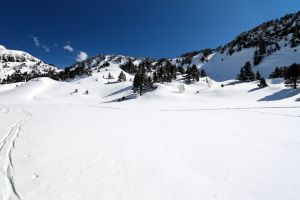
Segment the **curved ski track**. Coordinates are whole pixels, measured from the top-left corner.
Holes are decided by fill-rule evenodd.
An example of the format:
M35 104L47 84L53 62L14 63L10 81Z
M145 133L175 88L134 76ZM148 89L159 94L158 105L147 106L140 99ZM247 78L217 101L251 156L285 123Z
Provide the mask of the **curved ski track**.
M16 122L15 124L10 127L6 135L2 138L0 138L0 194L0 199L3 200L21 200L21 199L16 189L14 181L14 167L12 161L12 152L15 147L15 142L17 138L18 138L22 128L22 125L31 117L30 113L21 110L22 114L23 112L23 117ZM12 109L4 106L1 106L0 115L1 117L5 117L8 113L12 112Z

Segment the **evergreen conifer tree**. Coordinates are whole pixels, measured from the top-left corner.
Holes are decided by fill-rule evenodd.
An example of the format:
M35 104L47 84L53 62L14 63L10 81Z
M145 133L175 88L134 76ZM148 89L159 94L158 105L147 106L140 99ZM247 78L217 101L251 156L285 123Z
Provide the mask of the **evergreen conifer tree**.
M243 81L254 81L255 79L255 75L252 70L252 67L250 62L246 62L244 66L244 67L241 68L240 73L239 75L238 73L237 79Z
M110 73L108 75L108 79L113 79L113 77Z
M191 82L192 77L191 73L192 75L191 71L191 67L187 67L186 71L185 82L186 84L190 84Z
M126 81L126 76L124 72L122 71L121 71L118 77L118 82L122 82Z
M256 78L254 79L259 80L261 79L261 76L258 70L257 70L256 74Z
M258 87L260 88L264 88L268 86L266 82L265 77L264 79L263 77L259 79L259 82Z
M207 75L204 69L201 69L200 73L200 77L206 77Z
M191 76L195 81L199 81L199 78L200 74L199 70L196 65L192 65L191 70Z
M295 63L293 64L288 68L286 73L284 77L286 81L285 83L287 87L291 87L295 89L296 89L298 85L300 82L300 64L297 64Z
M153 75L153 82L156 83L160 80L158 80L157 72L154 72Z
M144 66L143 68L142 66L135 75L134 77L133 84L133 89L134 93L136 93L138 92L140 96L144 94L145 90L149 89L153 89L153 81L151 77L147 77Z
M250 62L246 62L244 68L244 72L246 81L253 81L255 80L255 76L252 70L252 67Z
M240 72L237 76L237 80L244 81L244 75L245 77L244 72L244 68L242 68L241 67Z

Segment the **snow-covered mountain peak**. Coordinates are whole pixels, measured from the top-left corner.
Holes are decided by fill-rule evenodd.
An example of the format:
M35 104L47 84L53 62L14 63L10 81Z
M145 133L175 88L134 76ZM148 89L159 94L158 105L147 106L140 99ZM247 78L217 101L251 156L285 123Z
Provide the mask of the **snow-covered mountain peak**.
M0 50L5 50L7 48L5 46L1 45L0 46Z
M97 55L86 60L75 64L69 67L71 68L75 68L81 66L87 67L92 69L95 70L96 70L103 67L114 66L119 66L126 63L130 61L134 63L133 64L138 66L141 62L147 59L152 61L153 62L155 61L154 59L139 57L133 57L121 55Z
M59 70L55 67L51 65L45 63L39 59L29 54L29 53L17 50L13 50L7 49L2 45L0 45L0 80L2 80L15 73L26 73L28 74L33 73L40 74L44 74L50 71L56 71Z

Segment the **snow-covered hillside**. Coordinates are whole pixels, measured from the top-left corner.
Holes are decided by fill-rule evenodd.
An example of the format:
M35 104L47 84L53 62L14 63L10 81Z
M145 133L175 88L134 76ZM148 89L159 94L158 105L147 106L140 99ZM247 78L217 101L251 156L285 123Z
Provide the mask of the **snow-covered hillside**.
M199 63L199 66L202 66L213 79L218 81L222 81L235 78L239 72L241 67L246 63L244 62L250 61L253 65L253 54L256 49L248 48L234 54L230 56L217 52L212 55L208 62L204 63ZM268 78L269 76L274 70L277 67L289 66L294 63L300 63L300 46L294 48L288 47L283 47L278 51L267 57L258 65L253 67L254 72L259 71L264 77Z
M258 81L247 82L235 81L236 75L245 62L250 61L261 74L266 77L278 66L290 65L294 62L300 63L298 35L294 33L299 13L269 22L240 35L233 41L223 47L198 51L185 54L178 58L157 60L119 56L95 56L51 75L55 80L46 77L17 79L21 82L12 81L0 85L0 200L58 200L106 199L111 200L233 200L237 199L254 200L298 200L300 195L300 134L298 133L300 116L300 89L286 88L283 78L266 79L268 85L263 88L258 88ZM14 73L46 73L50 70L58 71L55 67L48 65L24 52L7 49L0 45L0 79ZM145 85L144 80L153 83L147 76L154 76L157 71L166 80L154 82L156 89L149 90L141 96L133 92L133 79L136 74L141 76L135 83ZM204 76L198 81L186 82L188 74L179 71L180 67L189 67L193 65L205 69L209 76ZM277 23L278 37L271 36ZM267 30L263 38L256 35L263 30ZM121 72L127 79L117 80ZM137 69L140 64L143 70Z
M235 79L241 68L247 61L251 62L254 67L254 71L259 70L263 76L268 77L273 72L276 67L288 66L294 63L300 63L300 12L289 14L279 19L272 20L264 23L246 32L239 34L234 40L223 46L221 46L215 49L206 49L194 52L187 53L181 57L172 59L172 62L178 66L182 66L186 67L195 64L200 68L204 68L208 73L209 76L215 80L222 81L230 79Z
M132 57L120 55L99 55L90 58L86 60L75 64L69 67L71 68L75 68L82 65L86 67L88 67L94 70L97 70L103 67L106 67L111 65L118 66L119 66L126 63L127 62L132 61L134 65L138 65L147 58L137 57ZM147 59L154 63L156 61L153 59Z
M2 45L0 45L0 80L1 80L7 77L7 75L11 75L16 72L20 70L20 73L25 73L29 74L34 71L35 73L39 74L43 74L48 72L52 70L56 71L59 70L55 67L51 65L45 63L39 59L25 52L16 50L11 50L7 49Z
M165 200L216 199L295 200L299 198L300 163L299 150L300 138L297 129L299 123L300 109L298 101L300 97L299 90L286 89L281 79L269 81L269 88L257 89L256 82L236 84L232 81L220 82L201 80L195 84L182 86L181 81L167 84L158 84L157 90L148 93L136 99L132 93L130 81L117 82L116 77L120 72L120 68L116 65L102 69L91 76L67 82L54 81L48 78L40 78L24 83L0 85L0 164L1 168L0 179L0 196L2 200L11 199L23 200L56 199L116 199L133 200L148 199ZM120 102L116 101L125 95L127 100ZM110 72L115 79L106 79Z
M258 71L267 79L276 67L288 66L294 63L300 63L300 12L289 14L279 19L271 20L240 34L233 40L227 44L214 49L205 49L198 51L186 53L181 56L176 58L168 59L172 63L178 67L188 67L194 65L205 70L212 79L219 81L223 81L231 79L235 79L241 68L248 60L253 65L254 71ZM7 50L4 46L0 45L0 80L11 74L19 70L22 73L35 71L37 73L44 74L50 71L58 71L55 67L44 63L40 60L24 52L13 50ZM98 55L70 66L69 68L84 67L88 67L95 71L99 69L110 65L119 66L128 62L132 61L134 65L138 66L141 62L146 60L152 63L153 67L159 60L137 57L133 57L118 55Z

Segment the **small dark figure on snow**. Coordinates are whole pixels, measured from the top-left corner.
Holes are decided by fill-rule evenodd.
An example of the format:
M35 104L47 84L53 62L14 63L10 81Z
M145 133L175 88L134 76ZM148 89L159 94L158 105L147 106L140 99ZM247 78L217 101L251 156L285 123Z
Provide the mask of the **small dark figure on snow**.
M71 94L71 95L77 93L78 93L78 89L76 88Z

